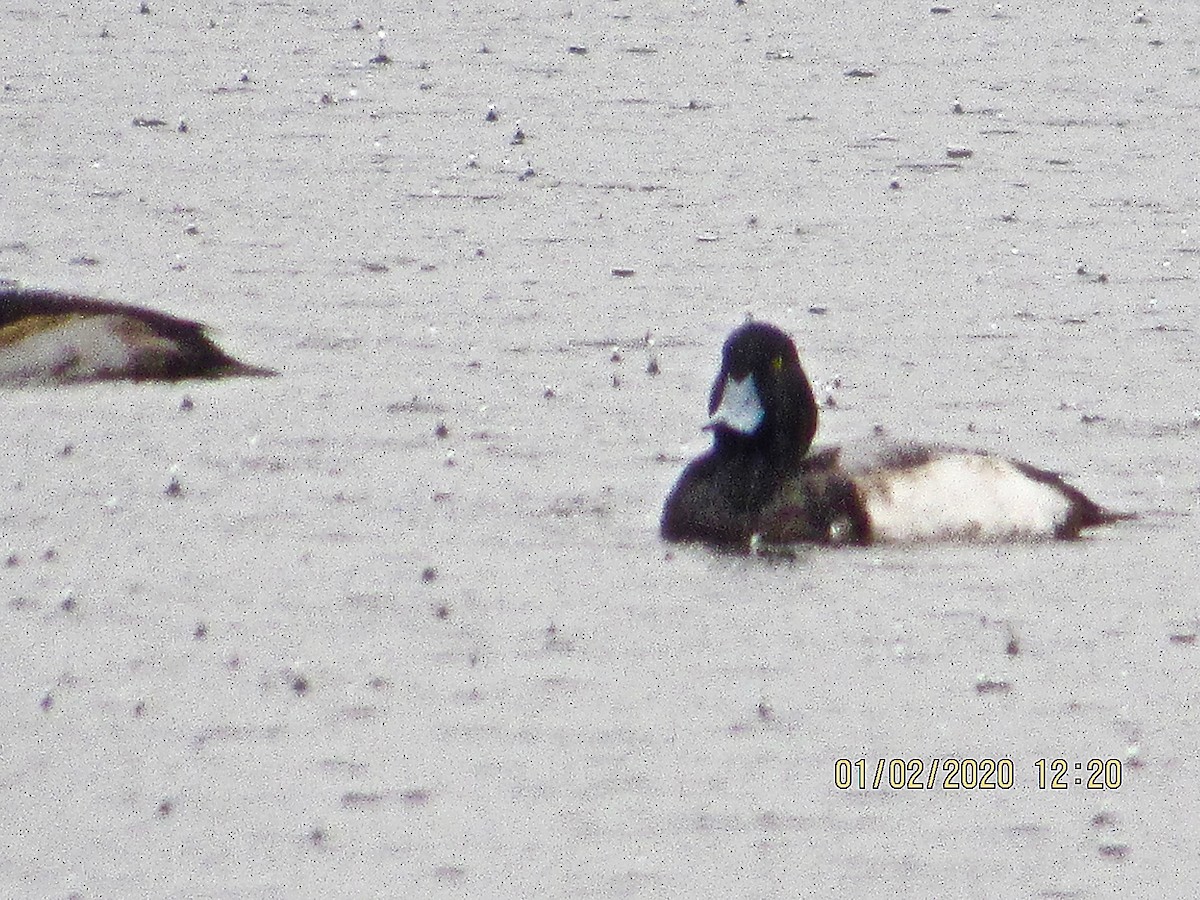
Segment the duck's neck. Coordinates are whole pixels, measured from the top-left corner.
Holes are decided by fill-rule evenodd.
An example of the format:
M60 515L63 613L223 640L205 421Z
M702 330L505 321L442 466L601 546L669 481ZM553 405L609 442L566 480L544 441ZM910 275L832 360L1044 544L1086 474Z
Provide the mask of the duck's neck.
M798 467L808 450L812 435L791 432L776 428L763 427L751 435L746 435L724 428L717 428L714 434L714 451L717 456L737 461L741 465L751 465L758 468L786 473Z

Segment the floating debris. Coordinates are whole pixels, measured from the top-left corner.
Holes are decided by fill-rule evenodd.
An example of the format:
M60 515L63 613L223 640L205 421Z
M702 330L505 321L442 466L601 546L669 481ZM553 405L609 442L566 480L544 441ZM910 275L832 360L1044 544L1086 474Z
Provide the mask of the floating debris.
M1127 746L1124 752L1126 766L1132 769L1139 769L1146 765L1142 758L1140 744L1136 740Z
M843 384L842 377L840 374L823 383L818 383L818 392L821 397L820 405L825 408L832 409L837 407L836 391L840 390Z
M544 642L543 646L546 651L564 653L572 653L576 649L574 640L563 633L552 620L543 633Z
M429 790L422 788L414 788L401 792L400 797L401 801L406 805L411 806L425 806L430 802L432 795Z
M1015 633L1010 627L1008 630L1008 640L1005 649L1005 653L1010 656L1017 656L1020 652L1020 646L1019 641Z
M376 792L351 791L344 793L341 799L341 805L345 808L352 808L371 805L381 802L385 798L384 794Z
M378 53L370 59L370 63L377 65L386 65L391 64L392 60L385 50L385 44L387 37L386 30L380 29L376 35L378 43Z
M980 694L999 693L1006 693L1010 691L1012 686L1009 682L981 675L977 677L975 687L976 692Z

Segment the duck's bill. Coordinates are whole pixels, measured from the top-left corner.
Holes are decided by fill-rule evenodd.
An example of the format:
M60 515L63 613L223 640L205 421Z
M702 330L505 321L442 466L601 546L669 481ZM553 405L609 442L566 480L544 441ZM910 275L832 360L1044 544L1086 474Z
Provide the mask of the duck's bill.
M719 404L703 429L711 430L721 426L745 435L752 435L762 423L765 415L753 374L749 374L740 380L727 376L721 389Z

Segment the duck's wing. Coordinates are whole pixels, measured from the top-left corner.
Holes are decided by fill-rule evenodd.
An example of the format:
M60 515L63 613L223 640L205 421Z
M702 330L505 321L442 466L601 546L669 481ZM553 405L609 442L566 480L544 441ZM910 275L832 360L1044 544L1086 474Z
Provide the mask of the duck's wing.
M791 474L782 481L773 499L760 514L756 535L768 544L811 543L840 544L864 543L867 539L868 525L857 490L850 475L841 462L842 449L838 447L816 448L806 456Z
M1058 475L1015 460L960 448L910 444L887 447L856 456L843 455L844 465L860 499L869 527L870 541L974 540L993 541L1078 537L1082 529L1113 522L1129 516L1108 512Z

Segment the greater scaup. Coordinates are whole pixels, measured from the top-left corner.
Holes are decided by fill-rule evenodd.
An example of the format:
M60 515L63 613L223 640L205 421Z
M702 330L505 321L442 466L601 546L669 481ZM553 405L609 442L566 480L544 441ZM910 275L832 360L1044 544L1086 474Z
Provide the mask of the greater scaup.
M736 330L725 342L721 367L708 401L713 447L686 467L664 504L660 534L669 541L698 541L744 548L760 541L769 545L802 542L859 544L935 540L1000 540L1079 537L1080 530L1130 517L1103 509L1057 475L1020 462L975 451L920 445L894 445L867 451L840 448L810 449L817 429L818 408L792 339L767 323L751 322Z
M0 287L0 386L19 386L119 379L139 381L276 375L275 370L247 365L224 353L205 333L205 325L156 311L56 291Z

